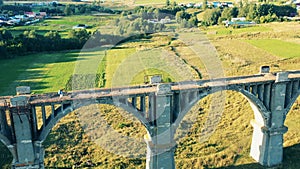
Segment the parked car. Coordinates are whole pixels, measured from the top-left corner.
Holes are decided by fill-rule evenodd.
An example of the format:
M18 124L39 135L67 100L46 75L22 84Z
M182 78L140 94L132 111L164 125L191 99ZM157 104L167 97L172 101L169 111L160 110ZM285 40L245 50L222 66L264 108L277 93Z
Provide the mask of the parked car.
M73 29L84 29L89 28L89 26L85 24L79 24L75 26L73 26Z

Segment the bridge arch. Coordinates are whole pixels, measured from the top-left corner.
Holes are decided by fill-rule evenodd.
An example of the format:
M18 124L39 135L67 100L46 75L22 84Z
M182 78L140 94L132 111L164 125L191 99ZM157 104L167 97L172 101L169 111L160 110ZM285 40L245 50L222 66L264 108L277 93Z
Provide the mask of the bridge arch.
M269 122L270 113L265 106L261 100L260 100L250 92L238 86L230 86L226 88L216 88L212 90L207 90L209 91L198 95L197 96L195 99L188 103L188 107L187 105L180 113L177 119L176 120L175 125L176 129L184 117L190 110L193 107L202 99L207 96L218 92L227 91L235 91L241 94L247 99L250 104L253 111L254 112L255 120L261 124L259 125L267 126L267 125Z
M188 135L194 136L194 138L186 137L182 138L180 142L177 142L179 146L176 150L178 149L180 156L176 158L177 164L177 168L180 168L184 166L191 169L192 165L185 162L185 158L184 154L189 155L188 157L192 158L193 164L195 163L200 166L207 165L208 168L212 165L215 165L215 167L222 167L216 165L218 164L227 162L227 165L234 163L235 160L232 160L230 156L234 157L234 159L241 159L238 157L243 156L242 159L244 159L245 155L250 153L253 128L250 124L250 120L254 119L254 113L251 113L252 108L248 100L240 92L229 90L227 96L231 97L229 105L227 103L226 110L220 118L224 119L216 127L214 132L210 135L208 135L212 137L207 138L205 134L203 136L203 126L207 118L209 111L208 112L209 104L206 106L203 105L204 101L199 101L192 109L196 110L195 116L191 115L193 117L197 117L197 123L193 123L190 129L186 132L188 137ZM235 114L240 111L241 106L246 104L245 113L241 114ZM190 151L185 151L186 145L190 144L195 144ZM215 159L219 159L219 163L218 162L214 163ZM234 141L236 141L233 146L230 143ZM206 97L201 100L207 99L208 94ZM186 116L190 116L190 111ZM222 129L226 125L226 130ZM199 111L198 104L201 108ZM239 99L232 99L237 97ZM232 93L235 96L231 96ZM184 118L183 121L187 121ZM222 157L224 154L224 160ZM230 107L228 110L228 106Z
M7 137L0 133L0 141L7 147L12 146L11 142L10 141Z
M298 99L299 101L300 99L299 100L300 96L300 88L297 93L294 94L294 97L291 98L290 103L286 106L285 111L285 118L287 116L290 111L292 107Z
M283 167L285 167L285 165L289 164L290 161L292 161L296 160L300 158L300 125L299 121L295 120L300 118L299 109L300 111L300 95L294 99L296 101L291 105L290 110L286 112L287 114L284 125L288 127L288 131L283 135ZM295 166L300 166L300 164L296 163Z
M3 144L9 151L12 156L13 159L16 159L16 156L14 147L11 143L11 142L7 137L2 134L0 134L0 140Z
M15 157L14 146L12 143L12 141L10 136L11 132L10 134L10 128L7 122L8 120L6 116L6 112L5 109L0 108L0 141L3 145L4 146L8 149L13 157Z
M70 113L82 107L94 104L102 104L111 105L116 107L121 108L127 112L132 114L144 125L147 130L150 128L149 124L145 118L141 115L139 111L132 106L127 102L121 102L116 98L117 99L101 100L97 100L95 103L95 100L91 100L82 102L77 102L77 101L68 104L62 105L55 110L57 115L47 123L47 124L41 131L38 140L42 142L46 139L53 127L63 118ZM66 107L64 106L67 105Z
M13 157L15 157L13 152L11 151L13 150L12 147L13 149L12 145L10 146L8 146L1 141L0 144L1 153L0 154L1 158L2 158L0 162L0 167L2 167L6 165L10 165L13 159L16 159Z

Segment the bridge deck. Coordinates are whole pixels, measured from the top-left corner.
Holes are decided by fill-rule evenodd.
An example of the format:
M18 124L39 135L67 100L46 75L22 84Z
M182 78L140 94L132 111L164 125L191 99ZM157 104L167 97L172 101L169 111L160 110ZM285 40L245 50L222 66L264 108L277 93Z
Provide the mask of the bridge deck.
M116 88L96 89L85 90L81 90L70 92L64 93L64 97L59 97L57 93L51 93L31 95L30 96L29 104L51 103L76 100L92 99L104 97L110 97L126 95L146 95L150 93L156 93L157 89L156 85L145 85L143 86L136 86ZM233 85L249 85L253 84L262 83L275 82L276 78L275 74L269 74L264 75L260 74L257 75L247 76L232 77L217 79L205 80L191 81L187 81L176 83L171 83L173 91L179 90L196 89L201 89L216 87L223 87ZM0 107L5 107L9 101L13 96L4 96L0 98ZM300 71L295 71L293 72L289 72L289 79L300 78Z

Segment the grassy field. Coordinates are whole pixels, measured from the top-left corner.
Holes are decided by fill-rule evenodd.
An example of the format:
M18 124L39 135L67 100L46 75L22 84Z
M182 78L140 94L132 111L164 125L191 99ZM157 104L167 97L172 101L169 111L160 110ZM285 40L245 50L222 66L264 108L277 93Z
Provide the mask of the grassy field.
M225 28L227 27L221 26L216 26L210 27L204 30L209 34L217 36L224 35L228 35L237 34L253 32L265 32L272 31L272 28L262 25L257 25L259 26L246 27L238 29L235 29L231 27Z
M105 73L106 88L120 84L135 84L142 83L145 75L159 73L172 80L184 79L196 76L195 70L191 67L198 68L203 73L206 69L203 63L188 44L179 39L173 39L167 36L156 35L149 39L128 42L117 47L106 51L100 49L92 51L76 51L36 54L22 57L12 60L1 60L0 65L5 71L0 72L1 77L0 86L1 95L14 94L16 85L30 85L35 93L55 91L65 86L70 77L75 73L90 74ZM145 143L136 145L126 140L119 142L108 142L107 138L102 137L106 132L106 126L110 126L117 134L118 138L124 138L128 136L142 141L146 132L143 126L133 117L124 111L113 106L95 105L80 109L64 118L60 123L56 125L44 143L46 150L45 163L46 167L58 168L87 167L92 165L96 168L145 168L145 157L131 158L126 158L108 151L105 147L101 147L98 142L102 140L107 141L112 148L118 145L123 145L120 150L132 149L132 153L144 153L146 149ZM205 120L208 115L211 97L202 100L192 109L196 116L192 122L186 136L180 139L175 154L176 168L226 168L230 169L241 168L250 169L263 167L259 165L249 156L252 133L250 121L254 116L247 100L240 94L236 92L227 92L226 103L222 119L213 135L207 140L203 142L200 136ZM218 57L222 62L222 68L227 76L257 74L261 65L270 65L272 71L299 69L300 57L296 51L292 51L296 56L285 54L296 47L298 51L296 43L297 38L292 26L286 28L278 23L279 33L273 24L269 30L267 24L257 28L247 28L238 30L231 35L220 33L208 37L218 53ZM299 120L300 101L299 98L289 113L285 123L290 129L284 136L284 163L272 169L291 169L300 168L299 157L300 145L300 125ZM255 37L244 38L245 33L254 33L256 32L264 32ZM208 28L207 32L213 31L222 32L224 27ZM274 49L283 44L285 53L281 54ZM180 34L176 37L198 35L191 32ZM277 38L268 39L264 37L275 35L282 35L281 39ZM179 74L176 69L186 70L191 74ZM264 47L262 42L268 42L268 46ZM7 160L7 158L0 158L0 162ZM282 36L288 32L290 36ZM186 116L185 121L189 122ZM88 131L83 128L83 124Z
M81 69L80 64L86 64L91 65L91 62L99 62L103 55L103 51L99 51L83 52L78 51L68 52L36 54L22 57L12 60L3 60L0 62L0 66L6 69L8 71L1 71L1 77L2 75L1 82L0 90L1 95L15 94L15 86L30 86L33 93L51 92L56 91L64 87L71 75L75 73L79 73L83 74L87 72L91 72L95 70L89 70L85 67ZM98 70L98 67L95 69Z
M74 68L74 62L76 59L78 52L69 52L67 53L37 54L21 57L17 59L11 60L2 60L0 63L1 67L5 68L7 70L1 72L2 79L1 77L1 95L15 94L15 87L21 85L27 85L31 87L33 91L37 93L51 91L55 91L62 87L63 83L67 81L68 77L71 75Z
M300 45L295 43L282 41L283 40L273 39L261 39L259 40L248 40L247 42L255 46L273 54L280 57L284 58L288 58L299 57L300 55Z

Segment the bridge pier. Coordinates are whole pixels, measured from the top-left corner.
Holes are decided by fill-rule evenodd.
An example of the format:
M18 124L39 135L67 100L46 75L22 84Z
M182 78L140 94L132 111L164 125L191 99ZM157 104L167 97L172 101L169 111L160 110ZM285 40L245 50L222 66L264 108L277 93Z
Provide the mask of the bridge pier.
M285 114L285 102L286 96L285 98L286 93L288 78L288 73L282 72L277 74L276 80L274 84L272 85L272 89L269 96L270 101L270 105L264 105L267 107L270 114L270 118L267 124L263 124L263 120L257 117L252 123L254 129L250 154L256 161L265 166L272 166L277 165L282 163L283 157L283 134L287 132L288 128L284 126ZM254 112L258 110L254 110Z
M283 134L287 132L287 127L283 126L280 128L268 128L258 123L254 120L251 123L254 129L253 134L251 147L250 154L254 160L265 166L272 166L277 165L282 163L283 151Z
M150 112L152 117L154 117L153 121L153 125L148 130L148 135L145 136L145 140L147 144L147 152L146 169L175 169L175 164L174 155L175 149L174 132L172 128L173 119L172 112L172 100L171 85L162 84L158 86L158 90L154 98L154 105L156 105L153 112Z
M33 127L32 125L31 110L28 106L27 102L29 97L23 96L18 96L11 99L11 103L12 105L9 110L11 115L13 135L13 139L14 147L16 153L13 160L12 164L12 168L21 169L37 169L44 168L44 158L42 145L38 141L37 143L33 137L32 129Z
M175 161L174 157L175 149L174 144L171 143L167 144L153 144L153 140L152 140L147 136L145 136L145 140L147 144L147 150L146 165L146 169L175 169Z

